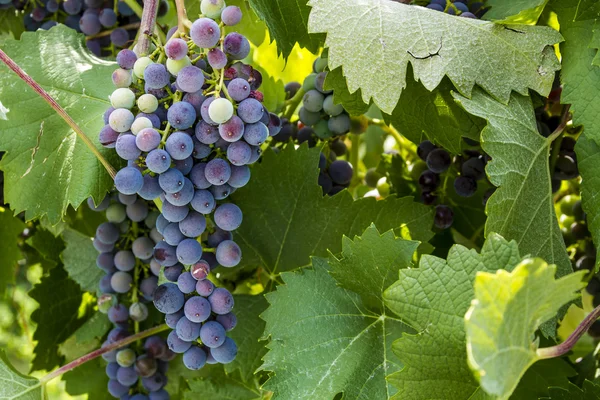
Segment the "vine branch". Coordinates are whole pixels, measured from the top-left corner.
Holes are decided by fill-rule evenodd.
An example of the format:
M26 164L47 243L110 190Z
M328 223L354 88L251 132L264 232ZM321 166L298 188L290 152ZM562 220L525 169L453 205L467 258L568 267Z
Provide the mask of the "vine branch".
M153 335L169 329L165 323L160 325L143 331L111 344L103 348L98 349L79 358L46 375L40 379L40 383L44 384L53 379L93 359L113 350L123 347L136 341Z
M156 27L156 23L159 0L144 0L144 5L141 19L138 42L135 47L136 54L140 55L144 55L148 54L151 41L151 36Z
M568 353L580 338L600 316L600 304L582 321L568 338L562 343L558 345L544 348L537 349L536 354L539 359L545 359L559 357Z
M94 145L90 139L85 135L83 131L66 111L57 103L55 99L48 94L45 90L11 59L4 51L0 49L0 60L5 64L50 105L71 128L102 164L113 180L116 174L114 169L111 165Z
M175 0L176 7L177 13L178 28L178 32L184 34L186 31L186 26L188 26L190 21L189 20L187 16L187 12L185 6L184 0Z

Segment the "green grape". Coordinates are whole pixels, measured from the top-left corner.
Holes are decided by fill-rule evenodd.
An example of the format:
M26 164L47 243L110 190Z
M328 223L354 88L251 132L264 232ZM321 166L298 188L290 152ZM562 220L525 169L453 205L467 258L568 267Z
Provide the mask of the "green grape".
M114 223L118 224L124 221L126 217L126 206L119 203L114 203L109 206L106 211L106 217L108 221Z
M302 85L302 90L303 88L304 92L308 92L310 90L315 89L315 81L316 75L314 72L306 77Z
M390 193L390 186L388 182L386 177L382 177L377 183L377 189L379 193L382 197L387 197Z
M343 106L340 104L334 104L333 99L333 95L329 95L324 99L323 104L323 110L330 116L336 116L342 113L344 110Z
M226 5L224 0L202 0L200 5L201 13L210 18L215 19L220 17L222 11Z
M119 366L124 367L126 368L132 366L136 359L136 355L135 352L131 349L127 348L119 351L116 356L116 360L119 365Z
M324 72L327 66L327 58L324 58L320 57L316 59L314 63L314 69L316 73L323 72Z
M211 120L215 122L220 124L225 122L229 120L233 115L233 106L230 101L224 98L217 98L211 103L208 109L209 116Z
M158 100L154 95L150 94L144 94L138 98L137 103L139 110L144 113L153 113L158 107Z
M148 57L140 57L135 61L133 69L135 75L140 78L144 79L144 71L148 65L153 64L153 61Z
M568 228L575 222L575 218L572 216L568 216L570 215L562 214L559 219L559 223L564 227Z
M576 196L572 195L567 195L560 200L560 210L563 214L568 215L573 215L573 205L580 199Z
M107 314L113 303L113 296L109 294L104 294L99 297L97 301L98 309L101 313L106 314Z
M181 70L187 66L191 65L191 61L188 56L185 56L185 57L179 60L167 59L166 63L166 67L167 69L172 75L177 76L180 70Z
M151 128L153 127L152 123L148 118L144 117L140 117L135 120L134 121L131 127L131 132L135 135L136 135L143 129L147 128Z
M135 102L135 95L131 89L127 88L116 88L110 96L111 105L115 108L123 108L130 109L134 106Z
M329 139L329 138L333 137L333 134L330 129L329 129L327 120L321 120L315 125L314 126L314 131L317 137L318 137L323 140Z

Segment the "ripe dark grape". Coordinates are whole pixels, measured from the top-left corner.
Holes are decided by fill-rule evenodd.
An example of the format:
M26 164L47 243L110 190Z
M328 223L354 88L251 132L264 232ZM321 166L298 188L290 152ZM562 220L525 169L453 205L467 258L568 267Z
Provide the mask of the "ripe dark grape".
M215 360L220 363L225 364L232 362L235 358L237 354L237 347L235 343L231 338L227 337L222 345L216 348L211 349L210 353Z
M477 189L477 182L472 178L464 176L460 176L455 179L454 183L454 187L457 194L462 197L471 197L476 193Z
M447 170L451 163L451 158L448 152L442 149L433 149L428 153L426 161L427 165L430 170L436 173L441 173Z
M443 205L438 205L435 209L435 213L434 220L435 226L440 229L447 229L452 225L453 221L453 212L449 206Z

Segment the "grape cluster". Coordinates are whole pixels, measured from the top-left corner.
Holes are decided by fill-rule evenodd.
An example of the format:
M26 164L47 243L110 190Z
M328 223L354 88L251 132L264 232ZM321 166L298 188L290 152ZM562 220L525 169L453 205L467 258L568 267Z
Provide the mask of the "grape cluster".
M471 18L475 19L480 18L484 14L486 10L483 2L464 0L459 1L453 0L430 0L426 8L446 13L451 15L455 15L466 18Z
M150 302L157 287L160 266L153 258L154 244L163 240L156 228L156 223L159 213L149 207L147 202L135 195L118 194L108 195L97 207L90 198L87 203L92 210L105 213L107 221L98 226L92 243L99 253L96 262L97 266L106 273L99 283L98 307L115 326L109 333L103 347L129 336L132 325L136 332L139 324L148 318L148 309L146 303ZM162 400L169 400L169 395L163 388L166 383L167 363L177 355L168 349L165 340L157 336L146 338L143 349L132 346L118 349L103 354L103 358L108 362L105 373L109 376L108 392L116 398ZM138 382L148 394L140 392Z
M318 181L323 190L323 194L334 195L350 185L353 175L353 165L344 159L337 159L346 155L348 150L345 141L345 135L349 133L362 133L361 126L356 126L341 104L334 104L332 90L324 90L323 85L327 75L327 58L319 57L313 64L313 73L307 76L302 84L291 82L285 86L286 97L289 101L298 95L302 95L301 104L298 114L299 120L295 123L290 122L286 117L281 119L281 130L278 136L273 139L273 144L284 143L291 139L298 144L307 143L309 147L313 147L323 142L327 143L329 150L327 154L321 153L319 164L320 173Z
M485 167L490 158L486 155L482 155L478 150L466 150L460 155L453 158L447 151L426 140L418 145L417 152L418 157L426 163L426 167L419 176L418 181L421 192L421 201L427 205L432 205L438 202L438 194L447 188L439 188L445 175L451 173L454 178L453 185L455 193L461 197L471 197L476 194L478 187L478 181L485 179ZM436 212L434 219L435 226L440 229L447 229L453 224L454 215L450 206L443 204L438 204L434 207ZM485 193L482 200L485 204L493 192L493 188ZM453 166L453 171L448 170Z
M114 48L123 48L129 46L134 40L139 25L140 19L125 2L117 0L45 0L37 2L22 0L0 0L0 9L4 8L13 7L24 12L24 25L26 30L33 31L40 29L46 30L60 23L88 36L87 47L97 56L114 55ZM169 6L168 2L164 0L160 3L158 14L161 16L167 13ZM142 0L137 2L142 6Z
M235 26L243 16L239 7L228 6L221 0L203 0L200 7L204 16L191 24L189 36L172 30L164 47L159 47L149 56L139 57L131 50L122 50L117 56L118 69L113 73L113 81L117 88L110 97L112 107L105 113L105 125L98 138L105 147L113 148L128 164L116 174L115 185L120 194L137 195L147 200L161 199L162 209L156 223L158 232L165 238L154 247L154 260L164 267L165 277L172 282L159 286L153 296L156 309L166 314L167 323L175 329L169 336L168 343L173 352L184 353L184 364L191 369L199 369L207 362L231 362L237 351L235 343L224 334L235 326L235 317L230 313L234 299L226 289L216 289L207 276L217 266L234 267L241 261L241 249L232 239L232 232L242 224L242 211L237 205L225 201L231 193L247 184L251 175L249 166L260 158L262 144L271 136L277 135L282 127L279 117L268 112L262 104L263 94L258 91L262 81L262 75L250 66L238 61L248 56L250 49L248 39L236 32L225 34L224 26ZM196 346L199 337L203 346Z

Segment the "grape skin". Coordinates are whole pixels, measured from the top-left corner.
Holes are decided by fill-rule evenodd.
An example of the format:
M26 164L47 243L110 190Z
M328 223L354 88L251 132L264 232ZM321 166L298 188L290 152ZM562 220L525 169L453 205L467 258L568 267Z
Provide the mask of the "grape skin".
M190 36L192 40L198 47L205 48L210 48L215 47L218 42L220 38L220 29L217 23L212 20L208 18L200 18L193 23L190 29Z
M241 250L238 245L234 242L230 240L226 240L218 244L216 251L216 257L219 264L225 267L233 267L238 265L241 260Z
M205 352L200 348L196 346L191 346L183 355L183 362L186 367L191 370L199 370L205 365L207 356Z
M226 337L226 333L224 327L219 323L215 321L209 321L202 325L200 332L200 338L205 346L211 348L215 348L221 346L224 342Z
M209 301L203 297L199 296L193 296L187 300L184 306L184 311L186 318L193 322L198 323L204 322L210 317L211 313L211 307ZM194 282L194 287L192 291L196 289L197 283L198 281L193 280Z
M236 229L241 225L242 221L242 212L240 208L236 205L231 203L221 204L215 211L214 214L214 221L217 226L221 229L228 231L232 231Z
M182 293L174 283L164 283L157 288L155 292L153 301L156 308L161 312L165 314L170 314L178 311L184 306L184 297Z

